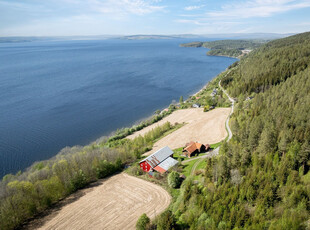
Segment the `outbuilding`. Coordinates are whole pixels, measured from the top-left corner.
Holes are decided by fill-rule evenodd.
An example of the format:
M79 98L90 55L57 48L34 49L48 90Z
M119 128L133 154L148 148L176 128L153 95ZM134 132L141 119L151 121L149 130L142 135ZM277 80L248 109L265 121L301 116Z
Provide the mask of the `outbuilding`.
M183 149L184 155L185 155L190 158L191 157L196 154L206 151L210 148L210 145L204 145L200 143L196 142L191 142L185 145L187 146Z
M139 164L141 169L146 172L152 171L156 171L162 173L166 172L168 169L172 167L178 163L179 162L172 158L173 155L173 151L167 146L166 146L157 151L146 158L140 161Z

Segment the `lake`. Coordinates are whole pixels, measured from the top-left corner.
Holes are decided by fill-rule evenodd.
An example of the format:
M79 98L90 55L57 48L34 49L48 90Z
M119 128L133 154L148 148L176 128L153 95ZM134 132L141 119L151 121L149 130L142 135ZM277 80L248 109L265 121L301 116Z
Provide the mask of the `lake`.
M236 60L232 58L206 56L207 49L199 48L179 48L180 43L193 41L188 39L154 40L122 40L59 41L54 41L19 43L0 43L0 177L8 173L15 173L30 166L33 162L50 158L57 154L64 146L84 145L96 140L100 137L109 134L116 129L133 125L137 121L152 115L156 110L165 108L174 100L178 101L181 95L185 98L199 90L204 85Z

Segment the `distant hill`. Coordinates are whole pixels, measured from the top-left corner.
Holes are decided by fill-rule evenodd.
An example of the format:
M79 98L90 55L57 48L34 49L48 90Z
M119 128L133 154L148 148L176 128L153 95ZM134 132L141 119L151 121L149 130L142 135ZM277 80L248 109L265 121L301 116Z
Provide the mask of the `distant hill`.
M268 33L231 33L227 34L209 34L201 35L201 37L213 38L220 39L258 39L269 40L278 39L294 35L295 34L290 33L286 34Z
M13 43L26 42L45 41L54 41L73 40L101 40L117 38L119 36L113 35L104 35L102 36L45 36L47 37L41 36L25 36L5 37L0 37L0 43Z
M86 36L88 35L72 36L18 36L0 37L0 43L19 42L31 42L35 41L58 40L94 40L115 39L138 40L145 39L169 39L184 38L193 39L198 38L221 39L229 38L230 39L271 39L281 38L289 36L289 34L274 34L262 33L244 34L240 33L241 34L187 34L165 35L130 35L126 36L120 35L94 35Z
M132 35L128 36L122 36L118 38L120 39L133 40L137 40L154 39L171 39L178 38L177 36L173 36L157 35Z
M240 33L234 33L230 34L186 34L166 35L139 35L121 36L118 38L131 40L146 39L165 39L186 38L193 38L191 39L199 38L203 38L216 39L216 40L228 38L229 39L242 39L263 40L269 40L281 38L286 37L291 35L293 34L285 34L265 33L250 33L246 34Z

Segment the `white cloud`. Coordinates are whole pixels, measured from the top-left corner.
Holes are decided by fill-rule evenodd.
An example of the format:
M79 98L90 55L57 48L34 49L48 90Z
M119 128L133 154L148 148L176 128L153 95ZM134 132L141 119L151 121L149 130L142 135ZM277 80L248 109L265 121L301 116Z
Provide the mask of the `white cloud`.
M165 6L161 6L156 3L162 2L159 0L116 0L118 1L112 0L101 1L99 0L89 0L93 5L95 10L96 10L102 13L111 14L115 14L121 16L127 15L130 14L139 15L143 15L152 13L165 10Z
M191 33L210 33L233 32L250 32L265 31L274 32L285 31L285 29L279 27L279 24L275 23L274 25L265 25L259 28L248 23L248 18L262 18L271 17L277 14L283 13L299 9L310 7L310 0L243 0L239 1L235 0L230 0L229 3L223 4L216 10L211 10L211 9L203 14L187 14L179 15L179 19L174 22L182 24L192 27ZM306 24L299 27L302 28L306 28ZM190 7L188 10L194 9L196 7ZM273 30L275 26L277 29ZM289 23L285 25L287 27Z
M240 22L236 22L228 21L227 22L221 21L210 21L203 18L199 18L197 19L183 19L175 20L175 22L176 22L184 24L188 24L202 26L217 26L215 27L224 26L228 26L239 25L244 24Z
M299 1L295 0L247 0L247 1L223 5L219 11L208 12L206 15L212 18L241 18L264 17L268 17L273 15L277 13L281 13L297 9L305 8L306 7L310 7L310 1L306 0Z
M178 19L180 20L175 20L175 22L185 24L192 24L197 25L201 25L204 23L202 23L198 20L183 19Z
M191 11L200 9L206 6L204 5L196 5L194 6L190 6L183 8L187 11Z

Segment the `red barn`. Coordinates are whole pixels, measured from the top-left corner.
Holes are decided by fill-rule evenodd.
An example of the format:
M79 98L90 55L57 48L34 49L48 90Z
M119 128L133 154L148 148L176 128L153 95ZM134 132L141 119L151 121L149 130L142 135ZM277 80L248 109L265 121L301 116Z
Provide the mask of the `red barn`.
M167 146L157 151L139 162L140 166L141 169L146 172L152 171L154 170L159 172L162 173L166 172L169 168L177 164L179 162L172 158L173 154L173 151Z

